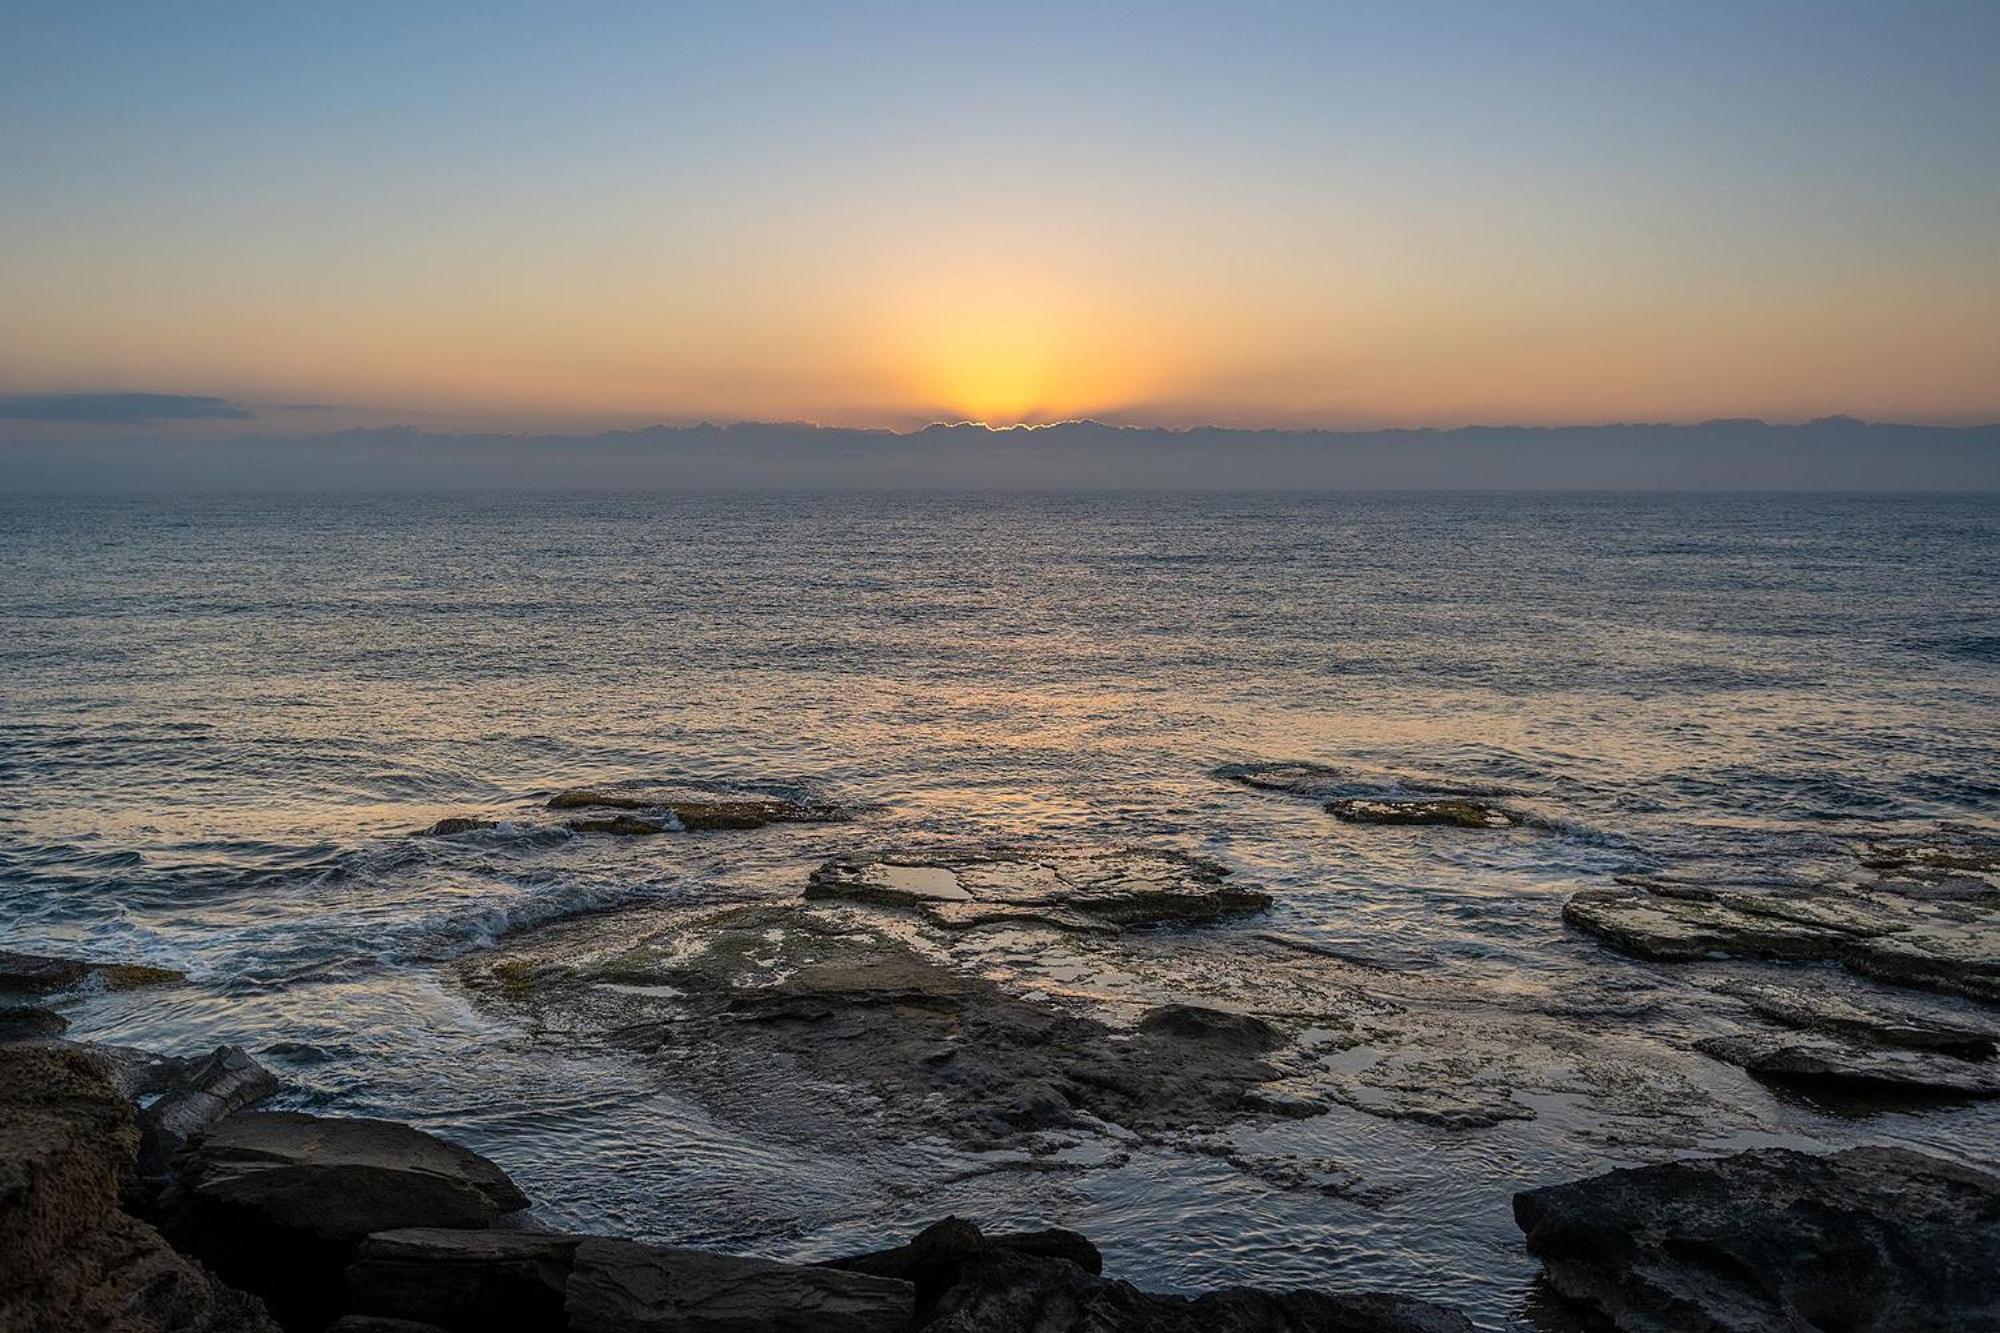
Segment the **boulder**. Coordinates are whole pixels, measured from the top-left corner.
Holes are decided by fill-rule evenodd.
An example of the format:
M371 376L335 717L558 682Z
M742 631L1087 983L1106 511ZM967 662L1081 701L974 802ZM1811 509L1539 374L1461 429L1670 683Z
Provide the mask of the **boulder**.
M889 853L840 856L826 862L812 874L804 895L810 900L838 899L916 910L934 924L953 929L1008 923L1037 923L1088 932L1115 932L1121 928L1171 922L1200 922L1269 908L1272 898L1257 889L1230 882L1231 871L1217 863L1168 849L1079 847L1039 850L981 849L955 852Z
M181 1189L169 1234L226 1278L264 1297L287 1327L312 1324L337 1313L343 1271L357 1243L370 1233L405 1228L483 1228L528 1202L493 1162L463 1148L400 1123L379 1120L325 1118L290 1112L240 1112L221 1120L193 1143L180 1159Z
M1126 1283L1098 1277L1065 1260L1042 1257L995 1246L972 1256L960 1266L957 1282L939 1298L927 1321L919 1326L923 1333L1236 1333L1471 1333L1471 1323L1457 1310L1417 1299L1383 1294L1235 1289L1189 1297L1143 1292Z
M153 1177L165 1174L174 1158L192 1138L221 1119L255 1104L278 1091L279 1080L238 1046L221 1047L203 1060L188 1062L184 1069L175 1073L169 1086L137 1115L141 1136L139 1163L142 1173Z
M1189 1041L1214 1042L1262 1053L1274 1050L1286 1044L1285 1035L1268 1022L1254 1016L1188 1004L1176 1003L1156 1007L1143 1014L1137 1026L1140 1033Z
M1404 799L1340 798L1326 801L1325 810L1346 822L1366 824L1444 826L1475 829L1520 827L1530 822L1525 818L1494 805L1470 798L1429 797Z
M1065 1261L1092 1275L1102 1273L1102 1258L1095 1245L1080 1234L1056 1227L1030 1232L985 1236L975 1224L961 1218L948 1217L920 1231L911 1241L893 1248L828 1261L821 1266L907 1281L915 1288L918 1325L929 1321L940 1298L961 1280L961 1269L973 1258L995 1247L1036 1258Z
M142 964L97 962L0 950L0 993L43 995L78 989L121 990L185 980L181 972Z
M362 1240L346 1273L347 1306L350 1311L484 1333L535 1333L564 1327L564 1303L572 1261L582 1238L529 1232L424 1228L381 1231Z
M907 1333L914 1315L914 1289L908 1282L858 1273L593 1237L577 1246L567 1287L566 1308L570 1333Z
M1625 1333L1747 1333L1776 1329L1954 1333L2000 1327L2000 1177L1901 1148L1857 1148L1822 1156L1775 1148L1624 1170L1515 1195L1514 1215L1554 1289Z
M101 1059L75 1047L18 1045L0 1048L0 1327L11 1333L65 1333L84 1328L115 1333L276 1333L276 1327L257 1301L214 1280L205 1270L173 1250L155 1228L123 1211L120 1200L131 1184L138 1138L130 1106Z

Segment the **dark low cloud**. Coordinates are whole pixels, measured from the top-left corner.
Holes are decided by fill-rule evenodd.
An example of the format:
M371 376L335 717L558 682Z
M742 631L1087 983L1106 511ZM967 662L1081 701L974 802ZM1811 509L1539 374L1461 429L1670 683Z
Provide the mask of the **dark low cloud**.
M254 415L248 408L217 396L123 392L119 393L79 393L0 396L0 419L101 424L139 424L158 421L248 419Z

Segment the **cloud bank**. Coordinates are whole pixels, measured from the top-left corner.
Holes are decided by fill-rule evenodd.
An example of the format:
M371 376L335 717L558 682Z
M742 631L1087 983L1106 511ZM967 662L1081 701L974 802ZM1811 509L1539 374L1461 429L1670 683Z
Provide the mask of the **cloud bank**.
M909 433L761 423L652 428L590 435L463 435L395 428L285 437L186 438L182 431L133 431L72 441L0 429L0 485L15 489L809 489L1549 489L2000 490L2000 425L1940 428L1828 418L1793 426L1735 419L1690 425L1614 425L1553 428L1485 426L1446 430L1310 431L1133 428L1086 421L1001 431L970 424L938 425Z
M254 415L250 410L217 396L122 392L0 395L0 420L84 423L99 425L140 424L162 421L215 420L244 420Z

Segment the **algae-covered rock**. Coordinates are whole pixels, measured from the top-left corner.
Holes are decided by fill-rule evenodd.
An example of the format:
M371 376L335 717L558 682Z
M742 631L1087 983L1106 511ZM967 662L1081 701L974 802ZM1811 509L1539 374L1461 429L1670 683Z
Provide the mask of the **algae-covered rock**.
M793 790L685 782L626 782L561 790L547 801L549 809L642 812L657 820L687 830L750 829L781 822L822 822L847 818L846 811Z
M185 975L175 970L143 964L99 962L0 950L0 993L43 995L78 989L122 990L183 981Z
M1442 797L1400 799L1341 798L1327 801L1325 809L1347 823L1422 826L1443 826L1474 829L1520 827L1530 821L1492 804L1470 798Z

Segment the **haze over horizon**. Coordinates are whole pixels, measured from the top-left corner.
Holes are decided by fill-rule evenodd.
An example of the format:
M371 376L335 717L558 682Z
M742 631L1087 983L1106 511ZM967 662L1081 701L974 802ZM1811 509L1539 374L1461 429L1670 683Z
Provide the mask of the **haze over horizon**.
M531 6L159 7L30 3L16 8L1 62L0 443L321 434L351 427L584 435L663 422L777 421L902 430L966 418L1001 425L1097 418L1135 427L1329 429L1855 417L1951 426L2000 420L2000 9L1928 5L1922 23L1881 5L1487 6L1077 6L755 5L688 11L618 4L583 26Z

